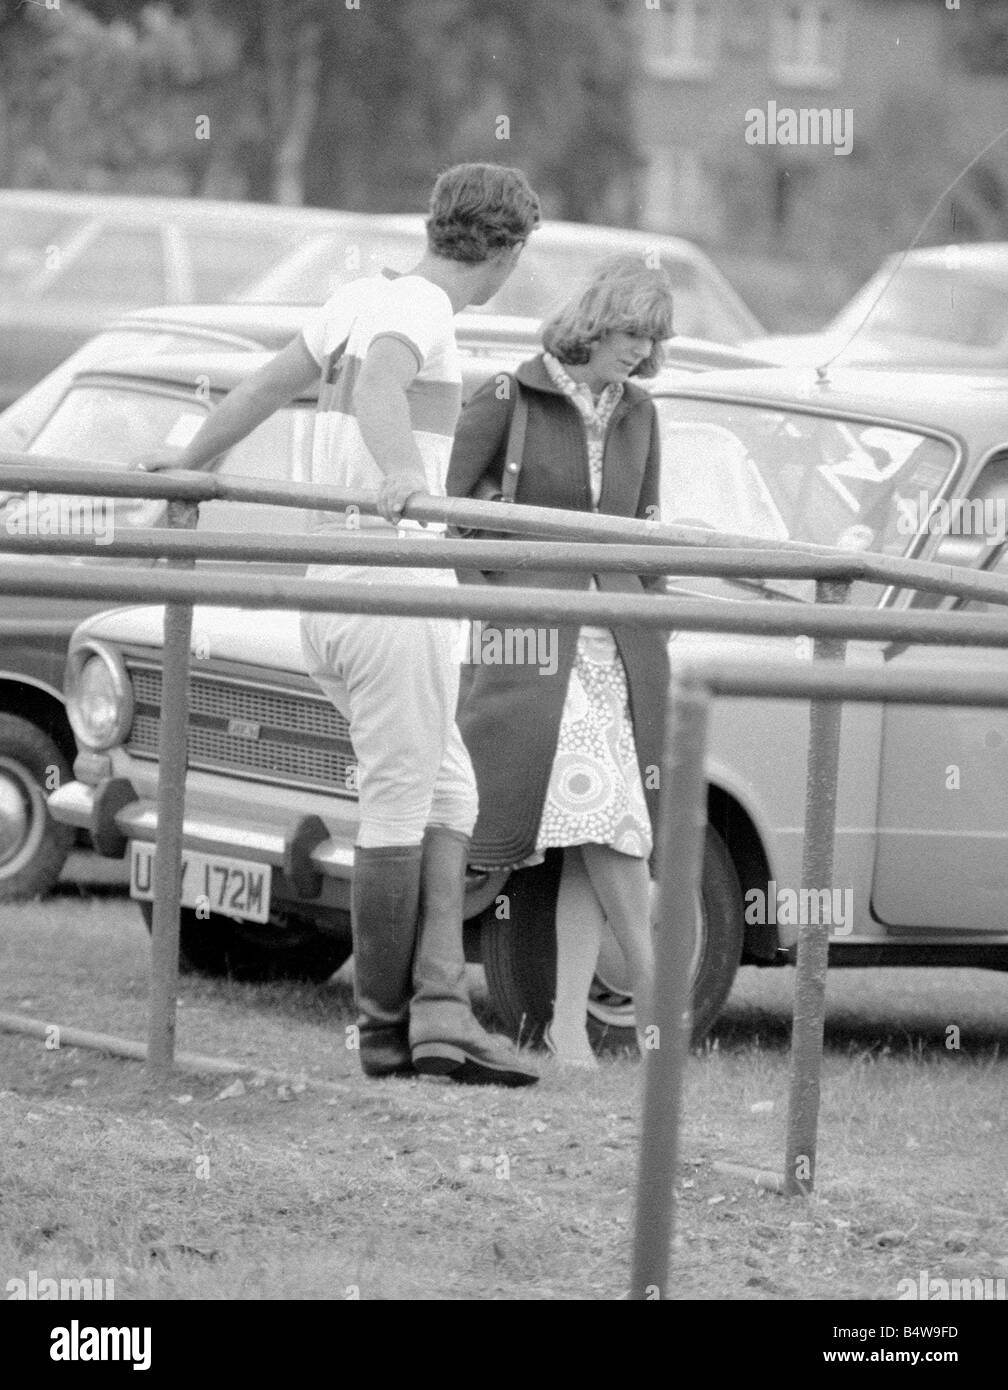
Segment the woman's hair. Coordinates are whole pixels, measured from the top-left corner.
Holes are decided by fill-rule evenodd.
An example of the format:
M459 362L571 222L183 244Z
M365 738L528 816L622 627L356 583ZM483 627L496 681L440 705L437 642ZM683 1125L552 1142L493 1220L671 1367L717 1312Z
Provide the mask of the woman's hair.
M543 347L565 365L584 365L589 359L591 345L613 332L621 331L654 338L652 351L631 374L646 377L656 376L663 362L662 340L671 336L673 329L673 297L670 277L663 268L650 266L647 262L653 252L614 255L603 260L595 267L581 292L547 319L542 328Z
M468 264L479 264L498 251L524 242L541 221L539 199L519 169L484 163L466 163L449 168L438 177L432 192L426 224L429 247L436 255Z

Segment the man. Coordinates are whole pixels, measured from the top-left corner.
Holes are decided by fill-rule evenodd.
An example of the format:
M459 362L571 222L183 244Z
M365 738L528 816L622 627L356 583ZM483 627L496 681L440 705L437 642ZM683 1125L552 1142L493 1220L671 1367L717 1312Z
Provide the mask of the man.
M358 765L360 815L351 896L360 1054L366 1075L437 1074L463 1082L526 1085L538 1079L507 1042L487 1034L473 1017L465 982L462 925L466 856L478 808L474 774L455 722L459 677L456 623L444 620L305 612L300 623L308 672L348 719ZM485 163L451 167L437 179L430 201L426 252L410 273L363 277L338 290L272 362L231 391L184 450L144 461L149 468L203 468L322 376L313 450L312 480L360 492L376 490L381 519L360 517L358 525L392 538L420 528L400 519L406 500L415 493L442 495L461 398L461 374L452 317L469 303L486 303L504 284L539 217L538 198L519 171ZM456 583L453 571L338 565L310 567L308 575L344 582ZM330 534L344 531L345 518L318 512L316 526Z

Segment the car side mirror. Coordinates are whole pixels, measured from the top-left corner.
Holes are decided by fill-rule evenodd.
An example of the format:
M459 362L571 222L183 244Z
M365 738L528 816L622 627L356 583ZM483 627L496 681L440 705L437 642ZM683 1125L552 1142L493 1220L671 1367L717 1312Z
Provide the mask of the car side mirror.
M981 535L958 535L948 534L943 537L931 558L937 563L973 569L981 567L996 543L991 539Z

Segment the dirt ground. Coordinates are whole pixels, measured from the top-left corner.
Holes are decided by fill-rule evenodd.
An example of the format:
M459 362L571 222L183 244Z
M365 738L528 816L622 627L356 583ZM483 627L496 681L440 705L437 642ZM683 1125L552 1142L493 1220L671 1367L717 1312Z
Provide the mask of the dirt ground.
M142 1065L0 1032L0 1285L26 1276L113 1278L116 1298L252 1298L611 1299L624 1297L628 1284L639 1123L639 1062L627 1056L605 1057L596 1075L563 1072L543 1058L543 1080L530 1091L465 1088L430 1080L366 1082L343 1042L352 1002L346 984L253 986L186 978L181 985L178 1046L288 1073L293 1086L175 1078L164 1093L149 1090ZM787 1102L790 972L744 970L716 1033L689 1059L671 1281L673 1297L711 1299L897 1298L900 1279L1008 1277L1008 1144L1005 1115L1008 978L979 971L836 971L830 981L817 1191L811 1199L779 1197L717 1167L725 1161L781 1170ZM146 937L135 906L115 895L81 898L71 892L41 905L0 908L0 1010L142 1039L146 1037Z

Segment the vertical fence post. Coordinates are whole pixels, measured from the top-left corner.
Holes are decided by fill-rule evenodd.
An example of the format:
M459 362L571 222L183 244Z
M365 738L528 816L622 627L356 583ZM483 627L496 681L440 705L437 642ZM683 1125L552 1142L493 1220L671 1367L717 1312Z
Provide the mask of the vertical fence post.
M174 1064L179 942L181 871L186 765L189 667L193 609L191 604L169 603L165 606L157 806L157 833L153 881L153 903L148 1033L147 1074L152 1080L163 1081ZM170 527L193 528L198 520L198 504L169 502L165 524ZM191 560L179 560L172 567L189 568L195 563Z
M645 1050L641 1137L630 1297L635 1300L665 1299L674 1211L674 1182L677 1170L682 1084L691 1031L690 979L697 920L707 815L704 767L710 696L706 686L685 679L673 685L669 703L662 771L655 985L651 1018L657 1026L656 1047Z
M811 1193L814 1185L823 1046L825 999L828 962L829 922L799 923L791 1048L791 1072L783 1189L790 1195ZM811 700L810 718L802 872L802 888L817 890L832 888L842 705L839 700ZM816 603L846 603L850 588L849 582L818 580L816 586ZM843 662L846 654L846 639L816 638L812 659Z

